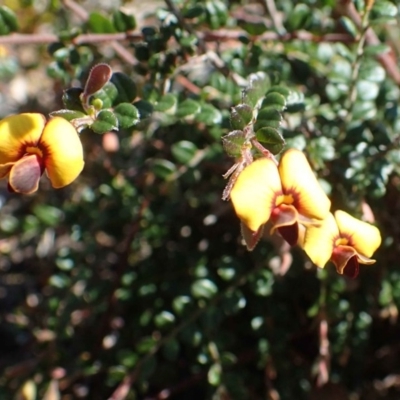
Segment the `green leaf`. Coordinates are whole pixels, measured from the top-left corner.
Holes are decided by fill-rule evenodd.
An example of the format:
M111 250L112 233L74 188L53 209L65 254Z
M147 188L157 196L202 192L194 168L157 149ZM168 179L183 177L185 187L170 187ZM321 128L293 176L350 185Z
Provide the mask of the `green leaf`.
M267 94L275 92L281 94L285 99L290 96L291 90L284 86L276 85L272 86L271 86L268 91Z
M162 159L154 159L152 163L152 170L156 176L162 179L167 180L172 174L176 173L177 169L175 165L175 164L168 160Z
M389 46L386 44L380 43L382 44L370 45L366 45L364 48L364 56L373 56L380 55L386 53L387 53L391 50L390 46Z
M57 62L52 62L48 65L47 69L47 73L51 78L60 80L66 82L69 78L69 74L61 64ZM1 29L1 20L0 22L0 31Z
M181 46L191 49L194 49L196 45L198 42L198 38L195 34L191 34L181 38L180 41Z
M176 95L169 93L165 95L155 104L154 109L156 111L168 113L174 113L176 109L177 105L177 99Z
M214 282L208 279L199 279L193 283L191 287L191 291L194 297L199 298L207 298L207 299L211 298L218 292L218 288Z
M278 128L280 125L282 120L282 116L280 112L273 108L264 108L266 109L261 109L258 114L257 117L256 123L254 125L254 131L256 131L263 127L267 127Z
M148 337L144 337L138 342L136 342L136 349L138 352L143 354L147 353L152 350L157 343L157 340L154 338L150 336L146 336Z
M81 57L79 51L75 48L71 48L69 54L69 63L70 63L75 66L76 65L80 64L81 60Z
M89 16L88 23L89 29L94 33L114 33L116 32L113 24L108 18L97 12L92 12Z
M322 136L314 139L309 142L308 150L310 157L313 161L313 165L319 165L320 168L323 168L324 164L324 160L333 160L335 157L335 142L333 139L325 137L326 136Z
M197 18L204 14L205 10L203 5L201 4L197 4L193 6L184 11L183 16L184 18L191 19Z
M243 102L253 108L260 104L267 91L269 87L270 83L269 77L263 72L257 72L249 76L249 86L244 90L243 94Z
M263 20L259 21L251 22L244 20L239 20L238 23L241 28L248 33L255 36L260 35L267 31L268 28L266 24Z
M9 32L14 32L18 31L18 22L16 14L9 8L5 6L0 6L0 20L2 25L0 29L0 34L5 35L11 33Z
M205 5L206 13L211 29L218 29L225 25L228 19L228 11L226 5L222 1L218 0L208 0Z
M351 19L345 16L342 16L339 20L340 23L347 33L348 33L354 38L356 38L359 32L358 28L357 27Z
M375 2L371 11L371 19L375 19L382 18L386 19L390 18L394 18L397 16L398 12L396 5L389 1L385 0L378 0L380 1L375 1Z
M262 108L264 108L269 107L279 111L283 111L284 110L286 105L286 101L283 95L277 92L269 92L265 97L262 104Z
M58 34L58 36L61 42L69 42L71 41L82 33L82 29L79 27L73 27L67 30L61 30Z
M44 224L50 226L55 226L59 223L63 216L63 212L59 209L58 208L43 204L38 205L34 206L33 210L33 214Z
M371 119L373 119L376 115L377 111L375 102L371 101L356 101L356 102L353 107L353 118L354 120L365 121Z
M172 154L177 161L183 164L186 164L190 162L193 158L198 150L197 146L192 142L183 140L176 143L171 146L171 150Z
M220 277L224 280L228 281L233 279L236 275L236 271L234 268L226 267L220 267L222 268L218 268L217 272Z
M378 83L372 82L365 80L359 80L356 85L357 89L357 97L361 100L369 101L374 100L376 99L379 93L380 85L379 87Z
M96 119L90 127L94 132L101 134L114 130L118 130L118 122L117 118L114 113L108 110L103 110L99 112L99 113L96 117Z
M114 113L118 121L119 128L125 129L137 124L140 119L139 111L135 106L130 103L121 103L114 108Z
M187 296L179 296L175 298L174 299L172 305L174 312L181 315L186 308L191 302L191 297Z
M84 113L79 111L66 109L62 109L50 113L50 116L53 117L59 116L67 120L68 121L70 121L74 119L81 118L85 117L87 115Z
M232 108L230 120L232 128L235 130L242 130L252 121L253 115L253 109L249 106L246 104L240 104Z
M193 117L198 113L200 112L201 108L199 102L191 99L187 99L180 103L177 110L176 115L179 118L184 118Z
M286 106L285 111L288 112L292 113L302 111L306 108L305 107L304 94L298 91L290 91L290 93L286 98Z
M161 313L157 314L154 318L155 325L159 328L164 327L171 324L175 321L175 317L171 312L167 311L162 311Z
M151 41L157 34L157 30L155 27L151 26L144 26L141 31L144 37L145 41Z
M147 43L138 43L134 45L135 53L137 60L142 61L148 61L151 55L151 52Z
M259 142L263 144L263 146L267 149L273 154L277 154L282 151L285 144L285 141L280 133L276 129L269 127L264 127L255 132L256 137Z
M371 62L364 62L360 67L359 79L363 79L367 81L380 83L384 81L386 77L386 71L381 65L374 61L369 61Z
M82 88L74 87L75 88L71 88L64 90L62 98L63 103L66 108L70 110L74 110L78 111L85 112L85 111L82 105L81 98L81 94L83 93L83 89Z
M54 51L53 55L54 59L58 62L62 62L66 61L69 57L70 55L70 51L69 49L65 47L62 47L55 51Z
M136 97L137 93L136 86L132 79L124 73L120 72L116 72L111 76L111 81L117 89L118 94L114 101L114 105L125 102L132 103Z
M95 93L90 99L90 102L92 105L95 100L100 99L103 103L102 109L106 109L111 108L115 101L118 95L118 91L114 84L110 82L107 82L104 87Z
M309 22L311 21L312 11L305 3L300 3L295 5L295 6L289 14L285 25L290 32L301 29L307 29Z
M142 120L149 117L152 114L153 110L153 105L149 102L145 100L140 100L133 103L133 104L137 109L139 113L140 117L141 121Z
M195 115L195 119L199 122L201 122L207 125L212 125L221 123L222 119L222 117L221 112L212 105L210 104L203 104L202 103L200 112Z
M246 137L244 132L240 130L236 130L229 133L222 138L222 141L223 147L225 151L228 155L232 157L237 158L241 156L241 152L243 145L246 141Z
M128 14L120 10L118 10L113 13L113 24L115 28L118 32L125 32L136 29L136 21L134 15L130 14Z
M207 375L208 381L210 385L217 386L220 384L221 380L222 371L221 364L219 363L214 363L210 368Z

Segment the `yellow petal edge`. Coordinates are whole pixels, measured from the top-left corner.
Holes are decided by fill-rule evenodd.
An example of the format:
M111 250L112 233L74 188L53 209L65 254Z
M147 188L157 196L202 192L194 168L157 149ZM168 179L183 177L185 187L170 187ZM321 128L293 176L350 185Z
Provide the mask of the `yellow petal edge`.
M239 218L251 231L256 232L264 224L269 220L272 210L275 196L282 191L280 179L277 167L273 161L267 158L263 158L255 161L243 170L235 183L231 192L231 199L236 213Z
M82 144L74 126L66 120L60 117L55 117L48 122L44 129L40 143L40 147L43 152L46 171L53 187L58 188L64 187L74 181L81 172L84 166L83 153Z
M373 254L381 244L381 238L380 231L375 226L355 218L342 210L335 211L335 217L341 236L346 235L351 236L351 244L359 254L369 258L373 255Z
M285 194L292 192L297 193L298 202L297 207L299 213L309 218L313 218L321 220L325 218L329 212L331 203L327 196L320 185L305 156L302 152L296 149L289 149L282 156L279 166L279 171L283 188Z
M320 268L324 267L331 257L333 251L335 238L337 238L339 234L339 230L334 217L330 212L327 217L323 220L319 226L309 226L306 230L303 248L304 250L310 258L312 262Z
M43 129L46 123L45 118L42 114L34 113L24 113L22 114L12 115L0 121L0 164L4 164L17 161L19 159L25 154L25 150L27 146L36 146L42 134Z

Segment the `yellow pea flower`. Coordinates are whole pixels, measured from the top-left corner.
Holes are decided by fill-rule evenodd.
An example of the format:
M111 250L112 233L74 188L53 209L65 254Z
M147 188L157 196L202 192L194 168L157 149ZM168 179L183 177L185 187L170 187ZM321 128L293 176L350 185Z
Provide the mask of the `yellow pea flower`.
M372 264L376 261L370 258L381 244L381 238L379 230L374 226L353 217L344 211L338 210L333 215L330 213L320 226L311 226L307 228L304 239L304 249L314 264L321 268L330 260L335 264L338 273L354 278L359 274L359 264Z
M35 113L26 113L10 116L0 121L0 179L9 176L9 190L20 193L27 194L37 191L40 178L45 170L54 188L61 188L75 180L82 170L84 165L82 144L76 130L69 122L62 118L56 117L47 122L43 115Z
M290 149L284 153L278 166L270 158L262 158L255 161L243 170L235 183L231 192L231 199L236 213L242 223L242 232L247 243L251 242L248 237L260 238L263 227L269 220L272 224L271 234L277 230L284 239L291 245L295 245L299 239L299 224L309 225L317 223L328 215L330 207L330 201L319 184L306 158L302 152L294 149Z

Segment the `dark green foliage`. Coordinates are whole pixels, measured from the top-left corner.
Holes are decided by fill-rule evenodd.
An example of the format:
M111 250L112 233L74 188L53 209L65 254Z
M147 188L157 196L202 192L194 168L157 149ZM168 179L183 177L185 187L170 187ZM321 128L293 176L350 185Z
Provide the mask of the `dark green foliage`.
M18 22L17 17L13 11L9 8L3 5L0 5L0 35L6 35L12 32L14 32L18 30Z

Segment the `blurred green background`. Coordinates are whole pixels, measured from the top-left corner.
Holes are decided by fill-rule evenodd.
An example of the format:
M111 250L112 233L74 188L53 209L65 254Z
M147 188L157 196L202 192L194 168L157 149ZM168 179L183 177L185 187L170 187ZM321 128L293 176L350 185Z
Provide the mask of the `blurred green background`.
M115 72L123 72L135 83L141 119L134 127L102 135L87 129L81 135L85 150L85 170L72 185L54 191L44 176L38 192L28 197L9 193L5 179L0 188L0 399L147 399L200 400L257 399L280 400L396 400L400 398L400 324L397 317L400 300L400 189L399 38L398 1L376 0L369 13L363 0L197 1L193 0L139 1L4 0L0 18L0 118L18 112L52 112L66 107L61 103L64 89L84 86L92 65L107 61ZM271 84L286 87L289 93L280 130L288 146L303 149L336 208L378 225L384 238L373 266L364 266L355 281L339 276L331 264L318 272L299 248L288 249L279 241L263 241L249 254L241 242L239 224L230 203L220 200L226 181L221 177L235 162L224 153L220 138L230 131L230 109L240 102L249 75L260 70L268 74Z

